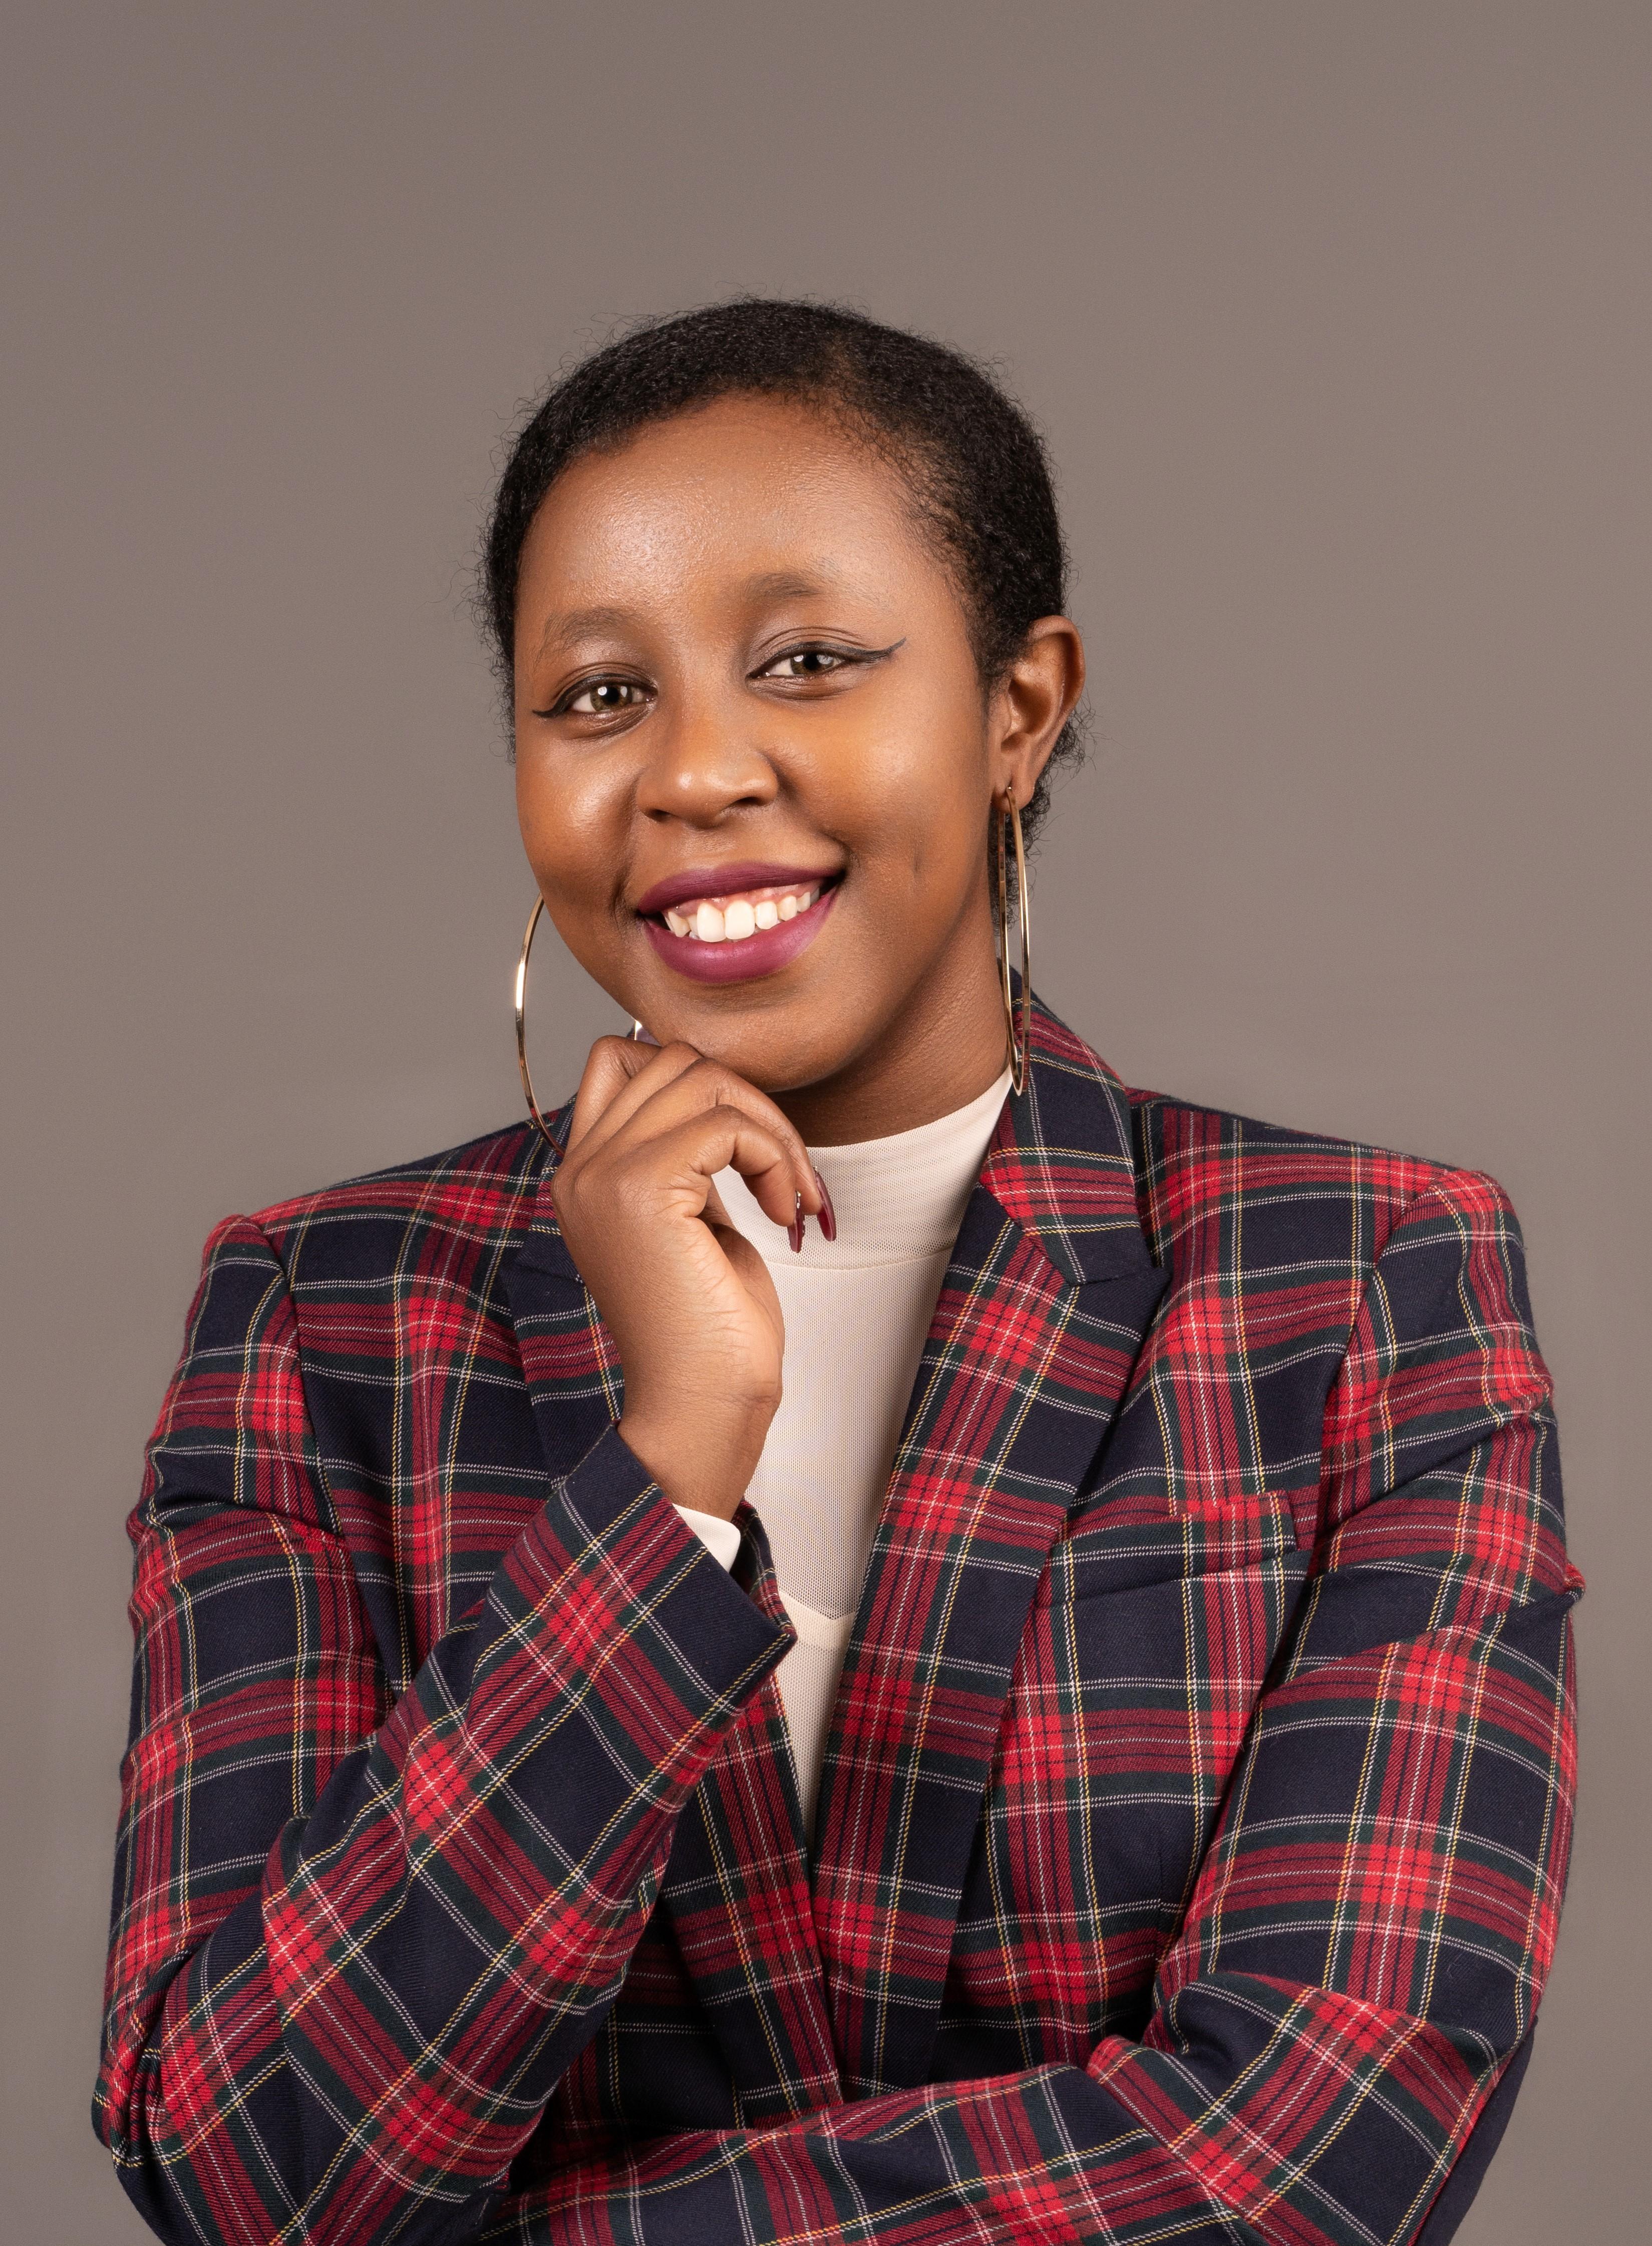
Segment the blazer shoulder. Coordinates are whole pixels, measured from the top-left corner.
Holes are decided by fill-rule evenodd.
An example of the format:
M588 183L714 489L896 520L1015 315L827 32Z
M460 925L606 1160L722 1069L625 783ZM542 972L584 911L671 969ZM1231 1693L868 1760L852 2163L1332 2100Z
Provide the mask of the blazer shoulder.
M392 1269L435 1276L472 1263L476 1256L513 1246L531 1222L544 1160L545 1146L530 1123L524 1122L476 1137L452 1147L286 1199L258 1211L248 1222L259 1228L292 1280L302 1263L305 1277L375 1276Z
M1356 1263L1372 1263L1401 1221L1433 1205L1466 1216L1491 1215L1513 1228L1513 1206L1497 1180L1478 1170L1358 1140L1295 1128L1154 1091L1129 1088L1142 1209L1155 1249L1182 1262L1189 1239L1243 1222L1257 1228L1281 1251L1343 1242Z

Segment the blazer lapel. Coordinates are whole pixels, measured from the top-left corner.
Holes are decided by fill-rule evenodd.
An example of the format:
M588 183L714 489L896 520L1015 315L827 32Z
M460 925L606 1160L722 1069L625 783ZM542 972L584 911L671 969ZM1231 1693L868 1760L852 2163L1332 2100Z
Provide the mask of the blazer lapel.
M623 1392L618 1355L562 1239L549 1188L558 1156L547 1154L540 1176L528 1230L504 1272L506 1290L540 1445L553 1477L568 1474L622 1411ZM563 1109L550 1120L560 1140L564 1139L570 1110Z
M1112 1420L1168 1276L1152 1263L1139 1219L1128 1108L1119 1085L1080 1041L1039 1009L1027 1091L1008 1104L965 1217L929 1332L846 1660L822 1778L813 1889L815 1918L845 2093L858 2098L926 2080L960 1897L1020 1639L1036 1583Z
M685 1966L724 2052L741 2120L787 2116L835 2100L841 2094L812 1921L801 1811L783 1709L772 1674L741 1715L679 1820L661 1892ZM552 1474L566 1475L622 1411L623 1384L616 1351L561 1236L548 1188L554 1158L541 1174L530 1228L506 1273L506 1285L541 1447ZM753 1511L742 1508L743 1548L734 1571L751 1596L785 1623L766 1542ZM552 1120L560 1139L566 1131L567 1110Z

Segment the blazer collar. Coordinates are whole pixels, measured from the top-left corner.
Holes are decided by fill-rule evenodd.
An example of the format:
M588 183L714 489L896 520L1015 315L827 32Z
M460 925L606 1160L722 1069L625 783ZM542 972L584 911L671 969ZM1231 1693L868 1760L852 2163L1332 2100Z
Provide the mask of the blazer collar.
M563 1239L551 1194L551 1184L566 1148L574 1106L571 1099L545 1118L554 1142L548 1146L540 1138L534 1153L538 1164L536 1185L527 1229L518 1245L514 1261L531 1269L581 1284L579 1273Z
M984 1163L979 1181L1071 1284L1081 1285L1145 1272L1153 1263L1140 1217L1130 1105L1121 1081L1088 1045L1035 998L1030 1065L1023 1092L1008 1099Z

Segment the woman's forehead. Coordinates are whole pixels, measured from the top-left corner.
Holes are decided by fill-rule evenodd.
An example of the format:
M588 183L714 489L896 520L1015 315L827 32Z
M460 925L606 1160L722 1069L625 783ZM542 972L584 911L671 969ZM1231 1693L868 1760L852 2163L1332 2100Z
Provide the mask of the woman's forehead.
M913 528L908 494L893 466L832 418L794 401L740 397L645 426L622 446L581 457L557 480L536 514L523 549L518 605L591 609L626 598L622 589L713 577L777 599L865 588L871 578L934 565Z

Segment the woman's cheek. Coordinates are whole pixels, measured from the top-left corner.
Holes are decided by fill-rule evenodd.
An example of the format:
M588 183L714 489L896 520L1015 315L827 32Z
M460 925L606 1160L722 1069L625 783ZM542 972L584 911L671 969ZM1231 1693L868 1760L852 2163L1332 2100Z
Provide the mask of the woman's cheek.
M519 823L530 861L545 880L571 892L610 886L623 844L622 789L573 759L538 758L527 767L519 760L517 789ZM615 830L616 813L622 821Z

